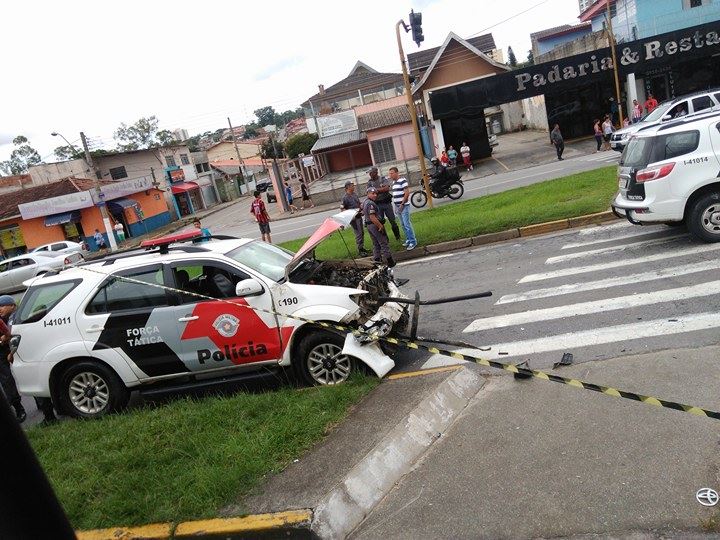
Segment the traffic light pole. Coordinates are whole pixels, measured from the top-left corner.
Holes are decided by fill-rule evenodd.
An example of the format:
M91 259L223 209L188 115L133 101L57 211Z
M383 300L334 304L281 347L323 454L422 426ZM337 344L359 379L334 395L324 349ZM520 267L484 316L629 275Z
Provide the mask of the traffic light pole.
M404 31L406 27L404 22L401 19L396 25L396 31L398 47L401 63L405 89L407 97L409 110L415 138L422 176L423 185L428 200L429 208L433 208L433 200L429 182L429 176L425 164L425 159L417 119L416 109L412 94L410 82L402 44L400 31L401 25Z

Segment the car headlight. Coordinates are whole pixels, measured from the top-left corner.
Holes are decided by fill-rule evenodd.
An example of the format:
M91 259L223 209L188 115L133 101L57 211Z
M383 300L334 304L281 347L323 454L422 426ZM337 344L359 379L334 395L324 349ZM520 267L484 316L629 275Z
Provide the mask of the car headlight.
M621 135L621 140L627 140L630 136L631 135L626 133Z

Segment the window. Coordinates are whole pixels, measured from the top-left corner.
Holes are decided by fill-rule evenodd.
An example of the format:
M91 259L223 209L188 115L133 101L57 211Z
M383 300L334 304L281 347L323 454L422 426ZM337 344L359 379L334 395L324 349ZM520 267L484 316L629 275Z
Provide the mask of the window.
M203 170L203 172L208 172L210 169L209 163L207 162L202 164Z
M35 322L41 319L46 315L82 281L79 280L72 280L74 281L60 282L44 285L32 286L23 297L18 308L18 312L15 320L16 324Z
M376 163L383 163L397 160L396 159L395 151L392 138L385 138L370 142L375 164Z
M202 168L202 164L198 163L199 164L195 164L196 172L199 173L203 172Z
M714 104L713 100L708 96L702 96L694 99L692 101L694 112L702 111L703 110L713 108Z
M5 272L9 269L9 263L4 263L0 264L0 273Z
M110 175L113 180L117 180L128 177L126 170L124 166L119 166L121 167L110 168L109 171Z
M64 243L57 243L52 245L50 249L52 250L50 251L60 251L66 248L68 246Z
M631 139L621 158L621 166L630 167L638 169L644 168L651 164L674 158L695 151L699 143L699 131L689 131L651 137L639 137Z
M188 165L191 163L187 154L181 153L180 156L181 164L184 165Z
M285 276L285 268L291 261L293 254L285 250L274 245L258 241L253 241L225 254L232 259L250 268L275 281L281 281Z
M13 269L35 264L35 260L27 258L22 258L24 259L19 259L12 262L11 266Z
M113 278L101 288L88 305L86 313L91 314L160 307L168 305L167 297L164 290L153 285L163 285L162 268L153 268ZM152 285L144 285L122 279L122 276L144 282Z
M683 0L683 9L690 9L698 7L700 7L704 4L703 0ZM707 3L709 2L704 2Z
M656 156L655 161L660 161L664 159L670 159L692 152L697 149L699 142L699 130L672 134L659 138L657 145Z
M181 304L208 300L197 295L215 298L235 298L235 286L239 281L250 278L247 274L235 269L231 271L223 266L211 264L196 263L186 265L182 264L173 268L173 275L176 288L188 292L181 295Z
M46 246L41 247L34 250L33 250L34 252L49 251L49 246L46 245Z
M176 163L174 156L165 156L165 160L168 167L175 167L177 166Z
M203 163L198 163L195 165L196 171L197 173L208 172L210 169L209 164L210 163L207 162Z

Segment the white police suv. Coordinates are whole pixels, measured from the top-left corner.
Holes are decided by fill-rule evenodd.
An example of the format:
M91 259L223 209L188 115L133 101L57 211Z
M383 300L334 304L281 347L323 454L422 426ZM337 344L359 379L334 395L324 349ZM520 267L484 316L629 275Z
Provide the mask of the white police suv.
M716 112L689 116L639 132L630 139L621 157L618 169L619 191L610 205L615 213L635 224L664 223L672 224L684 222L693 235L708 242L720 242L720 113Z
M33 281L20 303L12 329L13 369L21 394L50 397L62 413L78 417L96 417L125 407L131 390L160 391L245 377L263 370L292 365L309 384L337 384L346 380L359 359L381 378L395 365L377 343L307 322L336 323L385 335L407 320L405 308L390 299L402 296L389 269L360 262L320 262L313 257L314 248L321 240L354 218L354 210L327 219L296 255L265 242L227 237L197 238L197 230L145 243L146 250L138 250L87 263Z

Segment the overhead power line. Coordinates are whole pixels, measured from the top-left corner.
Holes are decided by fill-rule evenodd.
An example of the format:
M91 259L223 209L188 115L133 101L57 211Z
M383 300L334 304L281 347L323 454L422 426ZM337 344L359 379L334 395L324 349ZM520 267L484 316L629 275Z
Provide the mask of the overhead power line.
M538 7L543 4L547 3L550 0L543 0L528 8L492 25L485 28L471 35L467 39L474 37L500 25L505 23L522 15Z

